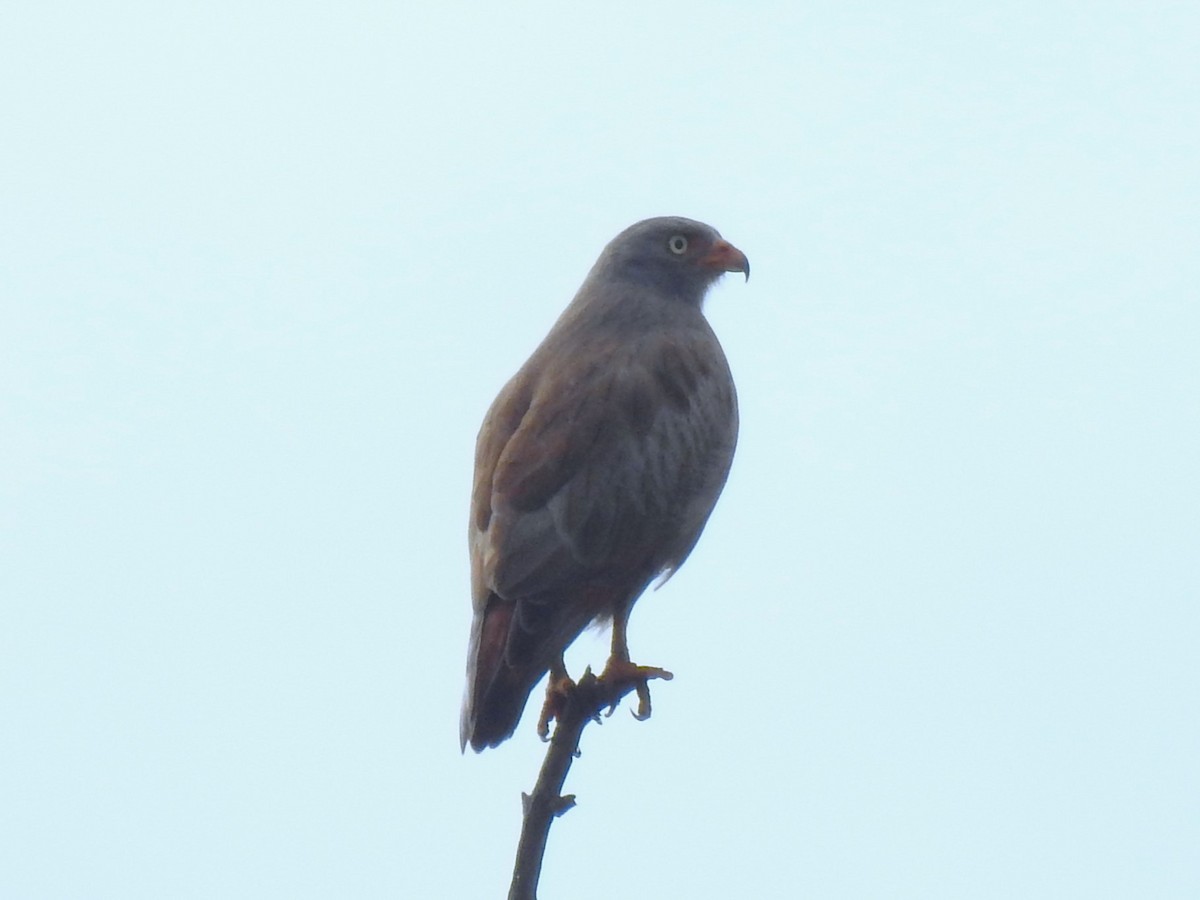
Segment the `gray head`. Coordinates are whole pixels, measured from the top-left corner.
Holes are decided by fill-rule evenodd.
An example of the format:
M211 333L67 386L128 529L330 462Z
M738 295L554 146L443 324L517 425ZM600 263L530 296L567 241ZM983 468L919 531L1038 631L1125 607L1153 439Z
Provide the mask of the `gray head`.
M650 284L685 301L699 304L710 285L726 272L737 271L749 276L749 263L745 254L723 239L714 228L698 221L680 217L659 217L641 221L622 231L608 244L595 265L592 275L619 281L631 281L641 285Z

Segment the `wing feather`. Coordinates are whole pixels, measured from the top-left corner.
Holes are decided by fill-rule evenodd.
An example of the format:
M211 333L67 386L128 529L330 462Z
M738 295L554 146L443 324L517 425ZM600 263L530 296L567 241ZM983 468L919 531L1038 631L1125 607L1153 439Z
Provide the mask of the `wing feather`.
M476 490L477 522L488 521L484 552L488 588L509 599L554 593L596 572L642 559L660 569L677 567L694 544L724 482L736 442L736 400L726 362L710 332L683 335L651 334L637 347L592 347L596 359L576 360L564 369L575 376L562 377L563 367L546 366L539 374L522 373L497 402L497 420L512 426L502 448L487 447L496 460L491 478L483 470ZM511 411L525 406L518 422ZM644 547L657 550L648 561Z

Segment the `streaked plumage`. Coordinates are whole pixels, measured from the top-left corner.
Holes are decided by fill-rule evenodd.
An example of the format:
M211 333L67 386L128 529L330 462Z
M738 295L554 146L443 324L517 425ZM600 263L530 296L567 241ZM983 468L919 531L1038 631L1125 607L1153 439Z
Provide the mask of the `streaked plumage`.
M469 530L474 608L460 738L477 750L500 743L514 732L531 690L591 620L615 618L622 628L614 631L614 655L624 654L623 625L635 600L655 577L675 571L692 550L725 483L736 443L737 410L734 386L722 349L700 309L707 289L724 271L750 271L745 257L710 227L688 219L669 217L638 222L608 244L576 295L545 339L493 402L478 436Z

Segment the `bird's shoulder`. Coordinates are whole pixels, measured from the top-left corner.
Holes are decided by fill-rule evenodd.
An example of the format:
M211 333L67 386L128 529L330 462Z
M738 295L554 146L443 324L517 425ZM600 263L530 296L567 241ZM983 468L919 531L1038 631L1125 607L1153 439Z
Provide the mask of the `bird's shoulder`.
M521 512L541 507L590 461L618 441L635 443L648 438L665 419L708 427L712 418L725 419L736 414L732 380L725 358L710 329L655 330L632 338L600 335L566 353L538 351L503 389L487 415L477 444L476 525L483 528L490 505L499 502Z

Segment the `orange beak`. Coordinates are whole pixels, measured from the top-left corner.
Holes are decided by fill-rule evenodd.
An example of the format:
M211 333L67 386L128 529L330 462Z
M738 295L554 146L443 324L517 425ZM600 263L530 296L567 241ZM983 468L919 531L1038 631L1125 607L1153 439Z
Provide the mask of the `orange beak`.
M747 256L725 240L721 239L715 242L709 251L699 260L699 265L724 272L742 272L748 282L750 271L750 267Z

